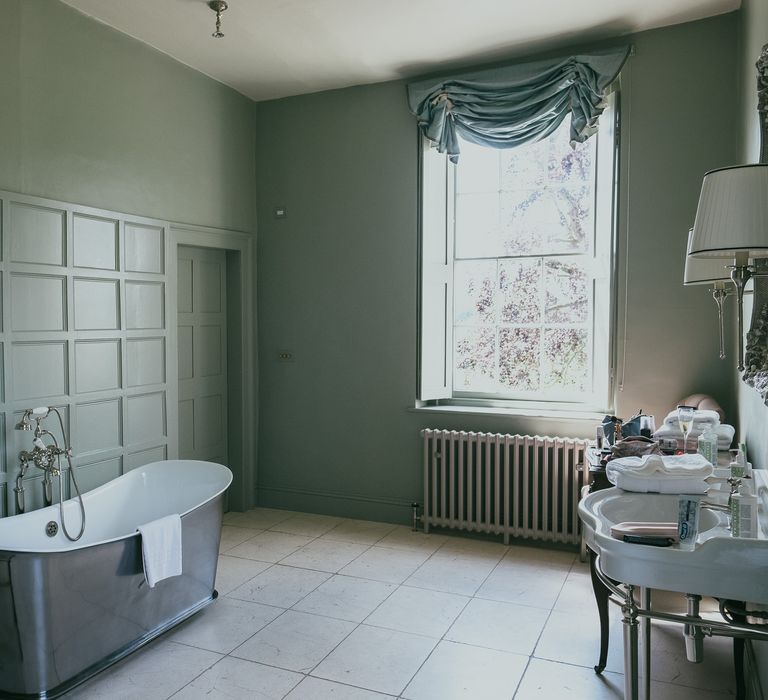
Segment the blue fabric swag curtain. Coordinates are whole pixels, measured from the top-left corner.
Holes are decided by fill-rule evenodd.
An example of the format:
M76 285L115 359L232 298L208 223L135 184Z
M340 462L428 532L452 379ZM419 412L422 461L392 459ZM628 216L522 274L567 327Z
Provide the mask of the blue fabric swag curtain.
M545 60L420 81L407 85L410 110L417 116L420 129L428 139L436 143L439 151L447 153L452 162L458 162L459 150L458 136L481 145L498 148L509 148L546 137L555 131L570 111L571 115L570 137L572 143L583 142L596 131L598 118L605 106L604 100L608 86L616 79L630 51L630 45L567 57Z

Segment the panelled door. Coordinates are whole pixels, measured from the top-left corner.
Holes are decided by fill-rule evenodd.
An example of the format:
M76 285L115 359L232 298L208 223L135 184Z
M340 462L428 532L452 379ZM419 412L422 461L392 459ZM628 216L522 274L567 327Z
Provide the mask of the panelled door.
M179 455L181 459L197 459L227 464L227 339L226 316L226 256L225 251L205 248L178 246L178 322Z

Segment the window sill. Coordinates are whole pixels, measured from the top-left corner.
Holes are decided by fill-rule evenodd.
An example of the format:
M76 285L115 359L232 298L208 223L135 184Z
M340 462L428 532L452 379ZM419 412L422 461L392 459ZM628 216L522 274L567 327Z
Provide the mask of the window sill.
M519 417L526 417L560 419L566 421L582 420L592 422L601 422L606 412L582 411L576 410L568 411L539 408L522 408L518 407L508 408L493 406L445 405L416 405L408 409L410 412L461 415Z

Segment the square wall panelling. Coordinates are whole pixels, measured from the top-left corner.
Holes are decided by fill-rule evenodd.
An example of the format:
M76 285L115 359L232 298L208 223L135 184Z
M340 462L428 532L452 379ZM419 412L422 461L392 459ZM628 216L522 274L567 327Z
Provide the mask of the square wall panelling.
M130 396L127 400L126 438L129 445L163 441L167 434L165 393L161 392Z
M66 296L65 277L44 275L36 275L11 273L11 331L32 332L61 331L66 330Z
M15 401L34 400L41 406L40 400L49 397L62 397L68 393L68 368L67 343L62 341L47 341L43 342L21 342L12 344L12 385L13 397Z
M185 379L190 379L194 377L194 345L193 326L179 326L177 330L178 334L178 342L179 354L178 363L178 377L180 380Z
M195 448L202 448L210 447L221 443L225 437L223 433L222 414L224 408L221 395L211 395L195 400L194 424Z
M130 223L125 224L125 270L131 272L141 272L162 274L164 270L165 248L163 228Z
M60 266L65 265L66 235L66 211L37 205L17 202L9 202L10 234L11 261L16 262Z
M204 313L218 313L222 311L222 284L221 265L216 263L201 261L196 266L196 270L198 279L194 280L194 287L196 294L194 311Z
M77 446L79 455L118 449L123 445L122 432L122 406L120 397L103 401L75 405L76 436L74 442Z
M121 341L117 339L106 339L104 340L84 340L75 342L75 389L78 394L102 391L119 390L121 386Z
M118 477L123 473L122 466L123 462L122 458L118 457L93 463L77 466L75 468L75 473L79 490L83 493L92 490L108 481ZM72 495L74 495L74 489L72 489Z
M193 458L195 448L194 427L194 401L190 399L179 402L179 411L178 415L179 425L179 453L181 458Z
M166 268L169 251L168 223L153 219L12 193L0 192L0 412L6 416L0 436L0 456L9 469L0 473L0 488L15 479L19 468L18 452L32 448L30 433L12 430L25 408L55 405L62 411L80 482L87 491L121 474L126 469L177 454L177 444L169 445L169 434L176 440L177 401L176 396L177 359L170 356L166 318L169 284ZM39 503L39 473L30 472L28 502ZM57 420L52 415L42 424L62 442ZM14 493L5 488L5 512L15 512ZM173 406L167 405L167 396L174 396Z
M154 329L163 329L165 316L164 305L165 295L163 283L128 281L126 285L126 322L128 330Z
M124 468L126 472L144 465L167 459L167 450L165 446L160 446L131 453L125 457Z
M118 269L118 221L87 216L76 213L73 217L73 263L77 267L107 270L114 271Z
M119 301L119 284L117 280L75 278L73 283L74 289L74 324L76 330L117 330L120 324Z
M193 269L192 260L180 258L178 261L177 276L177 313L193 313Z
M127 340L127 381L129 387L135 387L165 383L165 338L159 338L136 338Z

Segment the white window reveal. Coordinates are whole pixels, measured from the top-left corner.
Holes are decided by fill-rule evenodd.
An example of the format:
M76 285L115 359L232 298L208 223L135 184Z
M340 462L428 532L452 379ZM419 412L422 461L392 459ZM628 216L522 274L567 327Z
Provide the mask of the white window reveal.
M482 404L564 411L601 411L610 408L612 313L611 292L614 275L615 113L611 107L602 114L598 134L571 147L567 119L548 138L507 149L495 149L461 141L461 158L455 166L424 141L422 168L421 327L420 399L437 403Z

